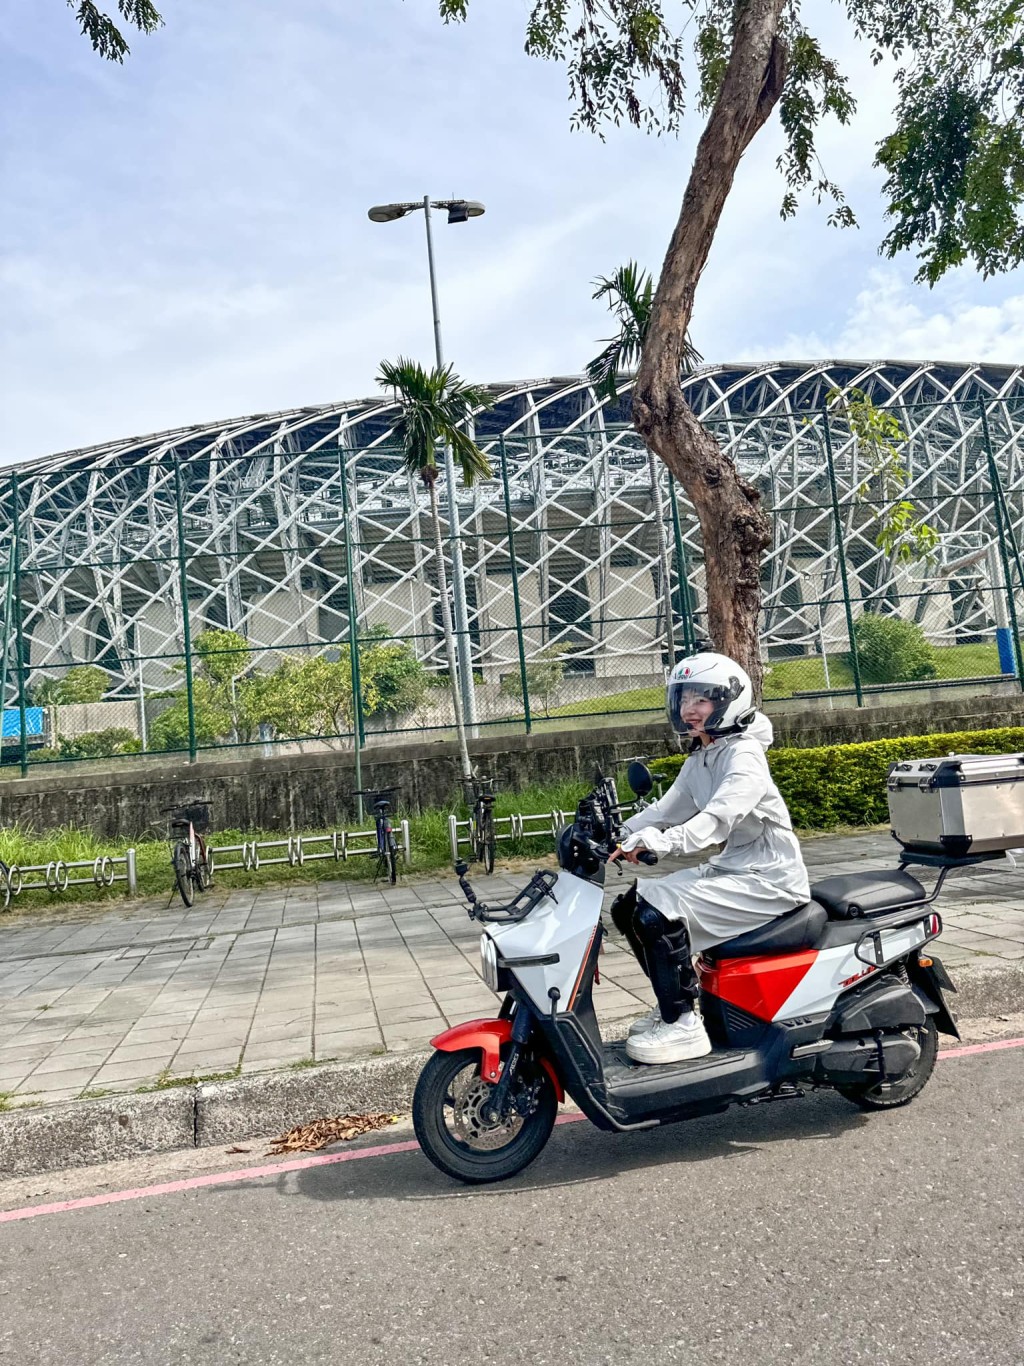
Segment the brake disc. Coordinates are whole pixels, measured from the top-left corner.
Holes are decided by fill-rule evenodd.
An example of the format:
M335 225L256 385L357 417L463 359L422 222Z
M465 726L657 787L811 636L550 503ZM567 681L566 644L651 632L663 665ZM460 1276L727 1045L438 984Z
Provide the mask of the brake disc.
M469 1146L481 1151L491 1151L505 1146L517 1136L524 1122L523 1117L517 1114L510 1115L505 1121L495 1123L488 1116L494 1089L492 1085L477 1076L472 1076L459 1089L453 1088L454 1105L453 1110L455 1131L458 1137Z

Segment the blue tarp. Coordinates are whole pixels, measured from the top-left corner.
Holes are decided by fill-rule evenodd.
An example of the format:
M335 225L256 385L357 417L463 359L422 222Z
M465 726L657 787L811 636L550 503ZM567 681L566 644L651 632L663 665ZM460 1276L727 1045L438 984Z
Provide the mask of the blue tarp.
M2 739L19 739L21 734L20 719L20 711L16 709L5 709L2 713ZM40 707L28 707L26 711L26 734L30 737L41 737L44 733L44 721L45 709Z

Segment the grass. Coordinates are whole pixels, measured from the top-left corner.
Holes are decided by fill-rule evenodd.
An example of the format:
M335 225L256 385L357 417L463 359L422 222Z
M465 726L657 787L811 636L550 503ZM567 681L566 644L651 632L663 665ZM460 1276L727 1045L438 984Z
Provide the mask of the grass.
M103 840L86 830L67 826L42 837L17 826L0 830L0 859L22 867L45 865L55 860L92 862L102 855L121 855L129 845L135 845L138 891L141 896L173 895L173 881L168 844L164 841ZM372 881L376 867L375 857L358 857L336 862L332 859L307 860L301 867L278 864L248 873L242 869L215 870L216 885L221 888L248 888L311 883L321 879ZM460 801L445 809L431 808L411 819L411 872L421 873L451 867L447 818L453 812L465 820L469 812ZM557 809L571 813L584 789L583 783L564 782L545 786L536 785L518 793L499 793L495 807L496 816L545 813ZM125 898L124 882L100 888L91 881L55 896L45 891L25 891L12 899L9 914L76 902L101 903ZM499 848L503 859L551 853L551 837L546 833L535 837L501 842ZM210 835L213 846L239 844L244 840L280 840L281 832L225 830ZM304 837L330 832L305 830ZM189 1078L169 1084L190 1084Z
M203 1074L191 1074L184 1076L171 1076L167 1070L161 1072L154 1083L137 1088L135 1093L140 1094L164 1091L177 1088L233 1080L241 1074L240 1064L230 1071L214 1072Z
M828 657L828 682L826 678L825 662L821 657L809 656L771 661L764 685L765 699L781 699L800 692L853 689L853 671L845 655L837 652ZM590 698L552 708L546 717L538 713L535 722L535 729L544 729L544 722L562 718L637 712L662 712L664 705L664 688L659 686L632 689L600 697ZM989 677L1000 674L997 645L985 643L935 647L936 679L940 681ZM929 680L921 680L922 686L927 686Z
M14 1108L14 1093L5 1091L0 1091L0 1113L6 1112Z

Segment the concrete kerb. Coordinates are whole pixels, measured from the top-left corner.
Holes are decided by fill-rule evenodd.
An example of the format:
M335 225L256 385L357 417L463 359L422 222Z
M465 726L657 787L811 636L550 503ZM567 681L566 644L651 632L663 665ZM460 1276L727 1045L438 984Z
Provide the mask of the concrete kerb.
M327 1114L409 1111L414 1085L428 1054L418 1051L302 1069L249 1074L226 1082L189 1085L148 1093L127 1094L0 1113L0 1178L96 1164L145 1154L234 1143L285 1130ZM952 1003L957 1018L968 1022L1024 1011L1024 963L958 967L954 974L959 991Z

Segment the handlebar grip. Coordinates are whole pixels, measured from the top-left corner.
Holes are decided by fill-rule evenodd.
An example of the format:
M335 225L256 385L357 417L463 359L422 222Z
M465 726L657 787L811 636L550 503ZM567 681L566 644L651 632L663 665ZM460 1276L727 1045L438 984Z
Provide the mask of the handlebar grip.
M652 851L644 849L637 851L637 857L639 862L647 866L652 866L658 864L658 856Z

